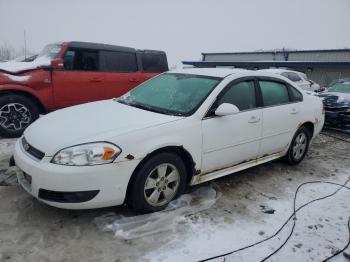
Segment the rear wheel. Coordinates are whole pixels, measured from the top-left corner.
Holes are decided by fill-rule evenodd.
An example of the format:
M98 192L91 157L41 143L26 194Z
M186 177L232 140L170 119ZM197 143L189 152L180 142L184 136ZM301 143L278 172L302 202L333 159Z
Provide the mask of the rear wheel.
M139 169L135 175L135 179L133 179L129 196L128 203L137 211L145 213L150 212L159 211L163 209L174 199L183 193L186 185L186 177L187 177L185 165L182 160L178 155L171 153L161 153L154 156L145 162Z
M21 136L26 127L39 117L38 109L35 103L31 99L24 96L13 94L8 94L6 95L0 96L0 136L7 137L17 137Z
M300 127L294 136L286 156L285 155L286 162L292 165L293 165L297 164L301 162L305 156L308 150L311 137L310 131L305 127Z

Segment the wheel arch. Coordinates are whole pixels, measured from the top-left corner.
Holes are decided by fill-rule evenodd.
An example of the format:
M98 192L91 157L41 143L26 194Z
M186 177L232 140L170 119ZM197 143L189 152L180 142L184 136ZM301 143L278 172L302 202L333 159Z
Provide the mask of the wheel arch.
M303 127L307 128L310 133L311 136L310 139L314 136L314 130L315 128L314 123L311 122L311 121L307 121L305 122L302 124L301 124L299 128L302 127Z
M30 99L38 106L39 112L40 114L44 114L48 112L47 111L46 108L41 100L34 94L30 92L16 89L9 89L7 90L0 90L0 96L9 95L13 94L22 96L26 97Z
M135 178L138 171L142 166L145 163L152 157L158 154L167 152L168 153L173 153L179 156L183 161L186 167L187 173L188 174L186 184L189 184L193 176L196 172L195 167L196 163L195 163L191 154L182 146L166 146L159 148L146 155L142 160L137 166L133 172L130 179L129 180L127 188L126 196L125 200L129 198L131 186Z

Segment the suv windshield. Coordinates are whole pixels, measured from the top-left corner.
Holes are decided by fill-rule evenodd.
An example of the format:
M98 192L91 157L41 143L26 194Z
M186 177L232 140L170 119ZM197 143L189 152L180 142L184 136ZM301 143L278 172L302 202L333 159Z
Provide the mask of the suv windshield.
M51 60L53 60L57 55L61 49L62 45L60 44L50 44L46 46L45 46L43 50L38 54L37 58L42 57L47 57Z
M190 115L196 110L221 80L221 78L184 74L166 73L152 79L143 83L119 99L119 102L147 110L165 114L176 115Z
M337 83L328 88L328 92L335 92L346 93L350 93L350 82L345 82L341 83Z

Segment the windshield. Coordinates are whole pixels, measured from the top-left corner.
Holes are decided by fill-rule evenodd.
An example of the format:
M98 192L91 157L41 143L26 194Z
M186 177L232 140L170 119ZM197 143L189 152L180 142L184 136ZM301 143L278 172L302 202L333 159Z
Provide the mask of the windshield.
M46 46L45 46L43 50L38 54L37 58L42 57L47 57L51 59L49 60L53 60L57 55L61 49L62 45L60 44L50 44Z
M328 88L328 92L335 92L346 93L350 93L350 82L344 82L342 83L336 83L330 87Z
M125 95L121 97L118 101L122 103L148 110L165 114L176 115L190 115L196 110L221 80L221 78L184 74L180 74L166 73L152 79L143 83Z

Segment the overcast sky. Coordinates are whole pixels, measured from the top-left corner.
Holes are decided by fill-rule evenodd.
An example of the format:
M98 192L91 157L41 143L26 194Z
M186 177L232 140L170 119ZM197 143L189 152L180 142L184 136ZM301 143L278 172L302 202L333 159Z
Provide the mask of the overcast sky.
M306 49L341 48L350 47L350 0L189 0L130 0L124 1L110 0L58 0L54 1L44 0L0 0L0 43L7 42L17 49L23 48L23 31L26 30L27 42L27 49L36 52L49 42L73 40L90 41L129 46L142 49L159 49L167 52L170 65L178 64L183 60L199 60L202 52L226 52L281 48Z

